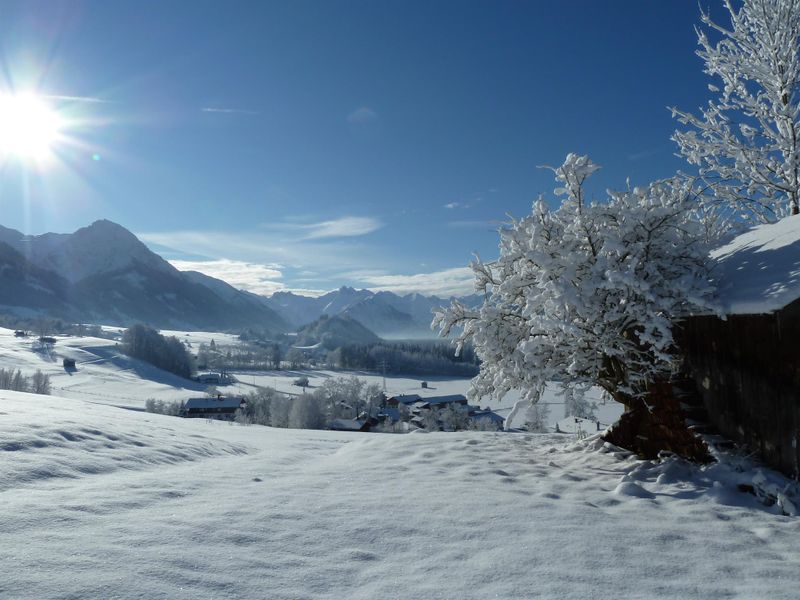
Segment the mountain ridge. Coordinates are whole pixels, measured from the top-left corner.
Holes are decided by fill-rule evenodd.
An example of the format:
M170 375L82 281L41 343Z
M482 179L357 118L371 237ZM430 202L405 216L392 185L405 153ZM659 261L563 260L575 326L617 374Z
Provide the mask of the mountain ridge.
M100 220L71 234L45 234L37 236L26 236L15 230L3 227L0 232L0 303L10 312L18 314L26 311L84 322L102 322L114 325L130 325L137 322L144 322L157 327L230 329L252 326L284 332L289 324L263 301L247 298L245 291L235 300L224 291L236 289L217 279L214 285L199 283L196 277L184 274L152 251L127 229L111 221Z
M278 332L296 331L324 316L344 316L383 338L436 338L430 327L434 308L450 303L448 299L414 293L404 295L343 286L317 297L304 296L281 290L268 297L236 288L224 281L196 271L180 271L148 247L126 228L103 218L72 233L51 233L28 235L0 225L0 310L20 314L41 314L84 322L97 322L125 326L138 322L171 329L234 329L255 328Z

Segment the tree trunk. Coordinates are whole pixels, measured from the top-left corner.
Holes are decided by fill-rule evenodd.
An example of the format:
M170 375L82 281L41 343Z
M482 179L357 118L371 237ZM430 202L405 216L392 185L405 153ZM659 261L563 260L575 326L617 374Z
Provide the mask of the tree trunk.
M632 451L642 458L649 459L657 458L662 451L670 452L691 461L705 463L713 461L705 443L687 426L681 411L680 401L674 395L672 386L668 381L651 384L645 397L635 398L620 394L615 394L615 399L626 406L626 410L617 424L603 437L608 442Z

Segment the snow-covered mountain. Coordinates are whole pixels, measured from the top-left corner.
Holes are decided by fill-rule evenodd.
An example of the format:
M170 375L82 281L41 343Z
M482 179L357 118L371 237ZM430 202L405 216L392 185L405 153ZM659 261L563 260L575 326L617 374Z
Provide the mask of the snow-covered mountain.
M250 326L276 330L287 330L288 324L259 297L236 290L224 282L198 274L182 273L149 249L125 228L109 221L98 221L71 234L46 234L38 236L26 236L12 229L0 228L0 304L18 313L30 310L71 319L125 325L137 322L145 322L158 327L224 329Z
M37 311L63 311L66 307L67 290L69 286L68 282L54 272L39 268L26 259L20 252L6 242L0 241L0 305L12 307L18 312Z
M380 338L359 322L346 315L323 315L317 320L301 328L298 333L295 346L302 347L314 346L318 344L327 349L332 350L338 347L355 344L369 344L379 342Z
M128 230L117 224L107 220L100 220L71 234L57 234L49 233L38 236L26 236L16 231L3 228L0 232L0 239L13 247L35 265L43 269L55 272L68 281L74 283L92 276L120 271L136 265L167 273L175 271L171 265L152 252Z
M418 294L399 295L385 291L377 292L344 287L316 298L311 298L294 294L290 292L278 292L268 299L268 303L291 324L297 328L314 321L323 315L346 315L359 322L372 331L384 338L429 338L437 335L430 328L434 308L450 304L450 300L437 297ZM470 305L477 304L479 299L476 295L461 299Z
M24 314L33 311L71 319L123 325L138 322L177 329L227 329L249 327L283 331L295 330L317 320L323 315L348 317L384 338L425 338L436 337L430 326L435 308L449 303L449 299L413 294L402 296L389 292L374 292L345 286L316 298L297 295L290 292L279 292L268 298L235 288L225 282L198 272L181 272L152 251L124 227L107 220L100 220L71 234L49 233L32 237L0 225L0 309Z
M315 321L323 315L338 315L364 300L369 298L374 294L367 290L356 290L350 287L344 286L336 290L317 297L307 297L288 292L277 292L268 298L268 304L294 326L299 327Z

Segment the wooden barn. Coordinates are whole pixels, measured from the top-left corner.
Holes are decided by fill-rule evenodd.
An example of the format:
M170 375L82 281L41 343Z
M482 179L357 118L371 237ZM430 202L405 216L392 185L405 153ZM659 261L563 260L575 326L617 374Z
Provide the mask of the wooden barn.
M715 264L715 278L723 315L693 316L682 323L677 335L689 371L696 383L712 422L721 433L757 452L766 463L795 478L800 477L800 450L797 443L800 430L800 216L791 216L775 224L755 227L712 253Z

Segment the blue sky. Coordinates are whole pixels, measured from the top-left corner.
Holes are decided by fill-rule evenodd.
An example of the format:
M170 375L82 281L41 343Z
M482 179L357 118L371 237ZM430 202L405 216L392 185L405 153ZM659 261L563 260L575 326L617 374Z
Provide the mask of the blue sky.
M675 126L666 106L695 109L706 101L706 82L696 50L697 2L630 0L600 1L274 1L0 2L0 45L4 91L35 90L63 117L65 141L54 146L55 159L44 165L7 159L0 172L0 224L30 233L69 232L103 217L122 224L181 268L195 268L264 294L279 289L328 291L341 285L446 294L470 290L465 266L475 251L487 258L497 254L497 224L508 214L525 215L538 194L553 190L552 174L535 166L560 163L568 152L587 154L604 167L590 187L600 197L606 188L646 182L684 168L669 137Z

